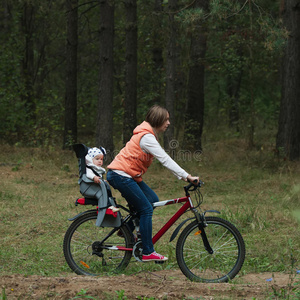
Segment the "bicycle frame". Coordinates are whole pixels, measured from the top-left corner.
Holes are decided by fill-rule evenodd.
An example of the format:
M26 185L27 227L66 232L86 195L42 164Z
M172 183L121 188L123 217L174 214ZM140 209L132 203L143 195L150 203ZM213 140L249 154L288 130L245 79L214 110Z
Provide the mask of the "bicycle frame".
M155 244L168 230L187 210L194 207L192 202L190 196L186 196L184 197L170 200L162 201L154 203L153 207L159 207L174 204L181 203L185 202L185 203L169 220L156 234L152 239L153 244Z
M221 213L214 210L209 210L200 215L194 206L189 193L189 188L194 185L191 182L188 186L184 187L185 192L187 196L184 197L156 202L153 205L154 208L169 205L180 203L185 203L169 220L153 237L152 241L154 245L168 230L188 209L192 210L195 216L195 217L184 220L174 231L171 237L170 242L174 239L178 233L180 229L187 221L195 218L198 222L199 234L201 235L205 248L209 254L212 254L213 252L212 248L211 248L205 232L204 227L206 227L204 216L206 212L210 212ZM127 251L133 251L133 248L129 248L121 246L102 246L106 249L112 250ZM108 238L118 230L118 228L114 228L100 243L102 244ZM128 217L133 217L132 212L126 208L121 205L118 206L122 208L126 211L130 213L125 219L125 223ZM85 198L77 199L76 204L85 205ZM81 213L74 217L68 220L72 221L89 211ZM84 201L78 201L82 199Z
M156 202L153 205L154 209L155 207L159 207L180 203L184 203L184 204L169 220L154 236L153 235L152 241L154 245L168 230L188 209L193 209L194 207L191 199L189 195L187 196L175 199L168 200ZM128 248L120 246L107 246L106 249L114 250L129 251L133 251L133 248ZM114 229L112 233L116 231L118 229Z

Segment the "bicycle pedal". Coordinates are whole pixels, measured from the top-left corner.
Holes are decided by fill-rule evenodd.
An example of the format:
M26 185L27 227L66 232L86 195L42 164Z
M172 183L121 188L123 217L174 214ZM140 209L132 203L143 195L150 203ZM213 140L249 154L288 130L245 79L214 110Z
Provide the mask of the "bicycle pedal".
M164 261L155 261L156 264L164 264L166 262Z

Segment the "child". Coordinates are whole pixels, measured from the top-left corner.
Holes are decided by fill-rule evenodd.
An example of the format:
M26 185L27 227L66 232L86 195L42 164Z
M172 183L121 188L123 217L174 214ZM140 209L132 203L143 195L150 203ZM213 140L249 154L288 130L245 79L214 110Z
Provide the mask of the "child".
M106 155L106 153L105 149L101 147L99 148L94 147L89 149L88 153L85 158L87 167L86 170L86 174L87 178L88 178L99 184L101 179L103 180L103 176L106 172L104 168L102 167L103 163L104 155ZM108 208L115 212L119 211L120 210L116 207L112 206L108 207Z

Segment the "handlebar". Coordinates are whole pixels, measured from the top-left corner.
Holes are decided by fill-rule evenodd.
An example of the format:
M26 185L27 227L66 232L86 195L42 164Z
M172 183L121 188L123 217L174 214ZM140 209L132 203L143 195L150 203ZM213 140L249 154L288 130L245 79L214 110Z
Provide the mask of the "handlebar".
M195 185L196 181L188 183L190 184L186 186L185 185L184 189L187 194L189 190L190 191L194 191L198 188L199 188L204 185L204 182L200 180L199 181L197 185L196 183ZM193 188L193 189L190 188L194 187Z

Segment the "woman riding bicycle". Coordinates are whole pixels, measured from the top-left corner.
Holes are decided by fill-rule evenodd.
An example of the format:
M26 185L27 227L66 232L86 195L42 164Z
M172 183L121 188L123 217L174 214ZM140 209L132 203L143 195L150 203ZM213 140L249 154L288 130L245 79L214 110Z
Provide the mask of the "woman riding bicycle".
M143 254L142 261L166 261L168 258L155 252L152 241L152 222L153 208L152 204L159 201L158 197L154 191L142 180L142 176L151 164L154 157L165 167L171 171L178 179L198 183L200 177L192 176L183 169L163 150L158 141L158 134L164 132L170 124L169 117L169 112L164 108L154 104L149 110L144 121L134 129L133 134L130 140L115 158L107 167L108 171L107 175L107 179L111 186L118 190L130 205L134 207L138 214L140 219L140 230L143 247Z

